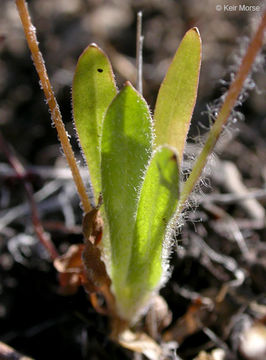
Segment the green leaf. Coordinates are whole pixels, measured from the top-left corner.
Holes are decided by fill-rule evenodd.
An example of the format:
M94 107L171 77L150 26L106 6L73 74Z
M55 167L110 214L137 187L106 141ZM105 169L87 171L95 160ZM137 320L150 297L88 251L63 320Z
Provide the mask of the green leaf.
M157 98L154 115L156 142L155 146L167 144L177 149L178 157L181 166L183 157L183 153L187 135L189 128L192 115L196 100L199 76L201 60L201 39L197 28L191 28L185 35L177 51L165 77L161 85Z
M177 157L175 152L167 147L162 147L154 154L147 171L141 191L133 237L131 258L126 280L117 295L117 302L120 307L120 311L124 317L130 318L136 314L150 297L152 291L159 285L163 272L163 261L162 256L163 246L167 246L167 244L163 244L170 232L168 225L176 210L179 196L179 173Z
M103 127L101 151L102 151L102 186L104 207L109 229L111 246L111 277L115 291L123 285L129 264L131 253L133 231L137 208L140 187L143 181L143 175L151 154L152 148L152 136L151 119L147 105L145 101L137 91L127 82L123 89L114 99L109 107L105 116Z
M111 65L107 57L101 49L94 44L90 44L81 55L78 61L73 81L72 96L74 120L80 142L89 170L95 197L97 198L101 190L100 171L100 144L103 118L108 107L117 92Z

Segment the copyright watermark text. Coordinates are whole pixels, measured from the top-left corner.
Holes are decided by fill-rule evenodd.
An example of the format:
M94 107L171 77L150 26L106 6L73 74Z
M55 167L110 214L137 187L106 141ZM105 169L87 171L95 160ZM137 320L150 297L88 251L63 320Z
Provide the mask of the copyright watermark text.
M216 5L216 9L217 11L232 12L240 11L241 12L259 12L261 9L262 8L258 5L249 5L243 4L235 5L226 4L222 5Z

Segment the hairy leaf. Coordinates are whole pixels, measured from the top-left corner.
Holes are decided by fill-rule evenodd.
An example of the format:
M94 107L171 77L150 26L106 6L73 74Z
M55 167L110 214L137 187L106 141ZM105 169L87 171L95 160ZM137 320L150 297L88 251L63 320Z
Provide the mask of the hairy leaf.
M131 259L127 274L126 283L118 296L118 302L122 309L123 315L130 318L135 313L143 306L149 297L151 292L159 285L163 271L163 261L162 257L163 243L167 234L167 227L176 210L179 196L179 174L177 157L174 151L166 147L162 147L154 155L149 165L141 191L133 237Z
M73 111L75 124L82 149L89 169L92 185L94 189L94 194L97 200L101 188L100 173L100 143L103 118L107 108L116 94L116 88L112 69L109 60L102 50L94 44L90 44L84 51L79 58L74 76L72 92Z
M152 149L152 138L151 119L147 105L145 101L137 91L127 82L125 86L112 102L108 109L104 120L102 138L102 187L105 213L107 218L110 235L111 247L112 279L114 288L116 293L123 288L124 281L127 271L131 255L132 243L132 238L140 188L144 172L148 164Z
M191 28L185 35L179 47L169 68L164 80L161 85L156 102L154 117L155 124L156 146L167 144L177 149L179 165L182 163L184 147L192 115L196 100L200 67L201 59L201 39L197 28Z

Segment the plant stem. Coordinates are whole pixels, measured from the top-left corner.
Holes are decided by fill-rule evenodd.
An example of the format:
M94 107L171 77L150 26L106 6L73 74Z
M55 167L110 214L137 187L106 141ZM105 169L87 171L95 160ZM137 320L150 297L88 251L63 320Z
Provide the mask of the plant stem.
M61 145L72 173L73 178L75 182L79 196L81 200L84 212L90 212L91 207L85 187L79 171L77 163L62 119L58 104L54 95L48 76L42 55L39 49L35 29L31 21L26 2L25 0L15 0L24 30L28 45L32 55L33 61L40 79L41 85L45 95L51 114L52 120L56 128Z
M137 82L136 87L139 93L142 94L143 92L143 83L142 79L143 75L143 45L144 37L142 34L142 13L140 10L137 15L137 25L136 44L136 57L137 77Z
M57 251L53 243L50 239L46 234L41 223L38 212L38 209L34 198L32 186L30 182L26 180L26 172L22 164L17 157L12 149L0 133L0 148L5 155L7 159L14 171L18 179L22 182L26 192L29 202L31 210L32 217L32 221L34 228L35 232L43 246L45 247L49 254L52 260L58 257Z
M226 97L215 122L210 131L205 144L200 154L196 160L192 170L187 180L184 185L180 198L178 213L182 211L190 194L199 178L206 163L208 157L211 153L226 123L240 93L244 82L250 71L257 54L263 43L264 32L266 27L266 11L261 20L260 24L254 37L248 48L245 56L242 61L241 65L233 83L231 85L227 93Z

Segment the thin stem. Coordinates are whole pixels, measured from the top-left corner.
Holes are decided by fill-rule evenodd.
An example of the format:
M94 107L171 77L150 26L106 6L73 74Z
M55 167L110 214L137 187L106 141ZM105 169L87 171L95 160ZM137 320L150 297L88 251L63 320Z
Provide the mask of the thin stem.
M143 45L144 37L142 34L142 13L140 10L137 15L137 27L136 46L136 57L137 77L137 82L136 86L139 93L142 94L143 92L143 80L142 82L143 74Z
M79 171L75 158L61 115L58 104L54 95L48 76L42 55L39 49L35 29L32 23L25 0L15 0L24 30L28 45L32 55L33 61L40 79L41 85L45 95L51 114L52 120L56 128L63 150L72 173L72 175L76 185L78 193L82 203L84 212L90 212L91 207L85 187Z
M41 242L48 252L53 260L58 257L57 251L54 245L48 236L46 235L41 223L38 212L38 209L34 197L33 193L33 189L31 183L26 180L26 171L22 164L17 157L12 149L0 133L0 148L5 155L7 159L14 171L17 177L22 183L25 189L29 202L31 210L32 217L32 221L36 234Z
M242 61L241 65L234 81L231 85L227 93L224 103L221 108L217 118L209 133L207 140L199 156L198 157L188 178L184 185L180 198L179 207L179 212L181 212L184 207L187 200L195 185L198 180L207 161L208 156L210 155L226 123L240 93L244 82L250 71L257 54L263 43L264 32L266 27L266 11L262 18L261 22L253 39L249 46L246 54Z

